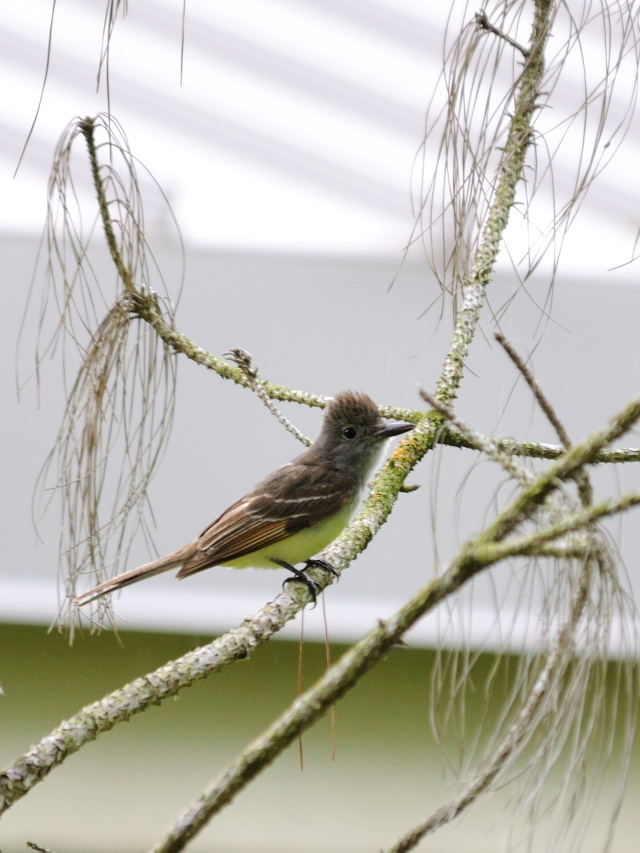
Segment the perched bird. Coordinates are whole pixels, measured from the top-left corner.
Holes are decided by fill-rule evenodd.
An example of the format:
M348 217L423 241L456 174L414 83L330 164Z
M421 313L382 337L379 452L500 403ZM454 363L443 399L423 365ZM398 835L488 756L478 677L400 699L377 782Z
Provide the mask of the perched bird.
M74 602L84 604L133 583L180 566L177 578L183 578L215 565L237 568L286 568L307 585L315 596L314 583L294 566L305 562L305 568L315 565L335 574L334 568L324 561L310 559L339 535L355 512L361 492L380 460L386 439L415 428L411 423L385 424L374 401L364 393L348 391L340 393L327 404L319 437L306 451L265 478L241 499L226 510L193 541L161 558L119 575L78 596Z

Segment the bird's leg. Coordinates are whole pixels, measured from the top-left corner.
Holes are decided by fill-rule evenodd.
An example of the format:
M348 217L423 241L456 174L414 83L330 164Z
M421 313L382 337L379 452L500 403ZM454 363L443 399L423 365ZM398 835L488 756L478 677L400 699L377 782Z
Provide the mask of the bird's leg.
M310 568L319 568L333 575L334 577L339 578L339 574L332 565L328 562L324 560L318 559L311 559L306 561L305 566L305 571Z
M308 588L315 606L317 602L317 595L321 590L319 585L305 575L303 571L300 570L283 560L272 558L270 558L272 562L293 573L294 577L287 578L283 583L283 588L285 584L298 580L303 583Z

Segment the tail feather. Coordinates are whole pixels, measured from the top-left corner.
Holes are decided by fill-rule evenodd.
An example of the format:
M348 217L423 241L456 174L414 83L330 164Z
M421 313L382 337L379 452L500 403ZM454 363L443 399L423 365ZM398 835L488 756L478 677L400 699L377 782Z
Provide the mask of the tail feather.
M105 595L149 577L159 574L182 565L195 555L197 548L197 540L159 559L130 570L100 584L94 588L76 597L74 603L81 606L89 603Z

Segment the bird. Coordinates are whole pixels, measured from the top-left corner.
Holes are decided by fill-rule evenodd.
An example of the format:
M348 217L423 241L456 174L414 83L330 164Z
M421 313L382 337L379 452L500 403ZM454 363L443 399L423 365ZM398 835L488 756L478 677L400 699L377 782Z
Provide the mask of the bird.
M387 439L413 429L415 425L405 422L386 424L373 400L365 392L343 391L330 399L326 407L319 436L302 454L273 472L227 509L194 540L163 557L118 575L79 595L74 600L77 605L82 605L134 583L180 566L176 578L181 579L217 565L235 568L285 568L293 574L286 582L297 579L307 584L315 601L316 585L303 573L313 565L337 575L329 562L311 559L334 540L346 526L354 514L364 487L379 463ZM300 563L306 564L303 570L295 568Z

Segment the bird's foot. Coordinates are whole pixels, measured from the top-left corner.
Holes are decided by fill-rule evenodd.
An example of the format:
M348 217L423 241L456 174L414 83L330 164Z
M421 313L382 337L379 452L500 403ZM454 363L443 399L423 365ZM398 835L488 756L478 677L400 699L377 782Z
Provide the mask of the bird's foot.
M292 582L299 581L305 585L308 589L312 598L314 606L317 604L317 594L321 591L321 587L310 578L306 576L302 570L297 569L293 566L285 561L277 559L271 559L272 562L293 573L293 577L288 578L287 577L283 583L283 587L287 584Z
M339 574L333 566L327 561L319 559L311 559L306 561L305 566L305 571L310 568L319 568L333 575L334 577L339 578Z

